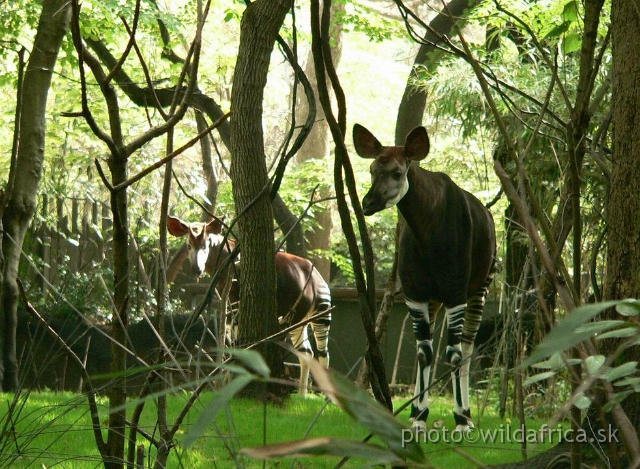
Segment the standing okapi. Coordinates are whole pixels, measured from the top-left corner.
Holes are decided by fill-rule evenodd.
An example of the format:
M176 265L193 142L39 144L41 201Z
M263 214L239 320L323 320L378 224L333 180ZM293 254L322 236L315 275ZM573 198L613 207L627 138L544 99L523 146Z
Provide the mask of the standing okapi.
M418 370L411 416L415 427L425 428L428 415L428 384L433 355L431 328L438 310L444 303L448 325L447 359L455 368L452 374L454 394L454 417L457 431L467 431L474 426L470 413L469 392L469 369L474 340L482 317L485 298L491 281L496 250L494 223L491 215L478 199L455 184L446 174L428 171L420 167L418 162L426 157L429 151L429 137L424 127L418 127L409 133L403 146L384 147L366 128L356 124L353 130L355 148L360 157L374 159L370 167L372 185L362 202L364 214L370 215L395 205L406 222L401 224L399 243L399 275L406 303L410 313L417 344Z
M284 327L293 325L314 315L328 310L331 306L330 288L309 260L285 252L276 252L275 259L277 282L277 304L280 324ZM223 222L216 217L210 223L196 222L186 222L171 216L167 220L167 227L170 234L177 237L187 236L188 253L194 274L199 276L206 272L212 275L221 266L236 246L232 240L225 240L222 234ZM331 312L311 322L319 360L327 368L329 364L328 340L331 318ZM294 347L301 353L313 354L305 325L291 330L290 335ZM304 360L300 360L300 379L299 392L302 396L306 396L308 385L309 369ZM239 288L236 281L229 292L229 298L232 303L239 301ZM224 280L220 280L217 286L220 292L224 286ZM219 277L226 280L226 274Z

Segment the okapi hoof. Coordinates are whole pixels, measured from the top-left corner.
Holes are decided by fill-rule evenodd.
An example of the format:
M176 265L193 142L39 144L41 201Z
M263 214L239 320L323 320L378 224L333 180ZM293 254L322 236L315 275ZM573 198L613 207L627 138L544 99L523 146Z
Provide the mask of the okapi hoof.
M475 426L471 418L470 410L463 410L463 414L459 414L454 411L454 418L456 425L455 432L465 433L470 433L475 427Z
M461 350L459 346L447 346L446 350L446 354L447 360L450 364L457 367L461 364L462 360L462 355Z
M453 430L454 432L466 435L471 433L474 431L475 427L472 425L457 425L455 429Z
M427 426L426 422L428 418L429 414L429 409L428 407L422 410L418 409L418 407L413 403L411 407L410 420L412 423L412 428L416 430L426 430Z
M412 421L411 427L414 433L414 434L419 435L421 431L422 432L426 432L427 428L427 426L426 421L422 420L418 420L416 419Z

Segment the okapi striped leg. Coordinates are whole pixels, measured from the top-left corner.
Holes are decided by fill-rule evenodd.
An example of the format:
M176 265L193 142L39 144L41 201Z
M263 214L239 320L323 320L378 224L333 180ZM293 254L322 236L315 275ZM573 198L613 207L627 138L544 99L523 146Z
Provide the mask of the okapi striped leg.
M473 425L470 419L469 394L469 363L470 351L467 343L463 341L463 331L469 310L466 303L451 308L447 308L446 313L448 329L448 344L446 350L446 355L447 359L455 368L451 373L454 397L454 418L456 425L456 431L466 431ZM473 346L471 342L471 351Z
M431 303L419 303L405 298L405 304L407 305L412 321L412 325L417 344L417 351L418 367L414 392L414 397L411 408L411 419L415 428L426 428L426 421L429 415L428 400L428 387L430 383L430 373L433 357L433 343L431 335L430 325L431 319L435 314L439 308L441 304Z
M324 367L329 368L328 338L330 329L331 317L330 313L326 316L318 319L312 322L311 324L315 340L318 354L318 360Z
M492 280L490 276L487 280L484 286L468 299L460 340L461 352L461 365L452 374L454 386L454 418L457 431L465 432L474 427L471 417L470 406L470 384L469 386L471 357L474 349L474 341L482 319L484 304L489 285Z
M311 345L308 339L307 327L305 326L297 328L290 332L290 336L294 347L299 353L307 354L311 357L313 357L313 353ZM308 388L309 374L309 368L306 360L299 359L300 369L299 393L302 397L306 397Z
M328 368L329 364L328 339L331 321L331 313L313 321L311 325L315 339L319 362L324 366ZM329 286L324 283L318 287L316 294L316 308L313 314L321 313L331 308L331 296Z
M460 345L465 318L465 312L468 304L464 303L451 308L447 308L446 311L448 338L448 344L446 350L446 358L449 363L454 366L459 366L462 361L462 353Z

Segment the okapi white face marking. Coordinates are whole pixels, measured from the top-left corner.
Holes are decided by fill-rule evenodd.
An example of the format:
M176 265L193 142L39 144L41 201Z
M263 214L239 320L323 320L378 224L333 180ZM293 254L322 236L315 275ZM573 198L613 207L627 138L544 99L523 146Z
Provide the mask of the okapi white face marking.
M217 218L208 223L200 222L185 222L178 218L169 216L167 220L167 228L170 234L177 237L181 237L187 235L187 244L189 251L189 257L194 274L200 276L204 274L211 249L219 246L223 239L221 235L222 227L222 220Z
M413 130L407 137L404 147L383 147L373 134L361 125L356 124L352 133L356 151L361 157L375 159L370 168L372 185L369 191L362 200L364 215L370 215L395 205L404 197L409 189L409 183L407 177L408 168L412 161L422 160L429 153L429 140L428 135L424 127L419 127Z
M370 215L385 208L389 208L397 204L407 193L409 186L407 178L407 167L406 160L401 162L392 157L376 159L371 165L370 169L372 185L369 191L363 200L363 207L365 215Z

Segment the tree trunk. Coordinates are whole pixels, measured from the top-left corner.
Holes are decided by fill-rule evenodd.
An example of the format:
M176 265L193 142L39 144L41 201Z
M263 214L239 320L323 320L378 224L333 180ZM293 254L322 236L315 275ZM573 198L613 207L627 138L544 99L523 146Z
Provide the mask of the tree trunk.
M614 0L612 5L613 89L613 145L614 149L610 192L607 209L608 215L607 269L604 284L604 299L640 298L640 258L638 254L640 250L640 168L637 163L640 159L640 89L636 80L640 74L640 58L637 52L640 45L640 18L635 0ZM634 393L621 404L635 429L640 428L640 393ZM625 352L624 357L626 361L640 361L640 346L636 345ZM605 342L604 354L614 349L618 344L613 341L609 343Z
M206 193L207 201L205 205L209 212L214 213L217 204L218 186L218 180L215 168L213 163L212 148L210 140L211 136L207 136L201 140L200 144L203 172L207 185L207 189ZM205 118L200 112L196 112L195 115L198 133L200 133L207 129L207 123ZM210 221L211 217L206 213L202 213L202 220L206 222Z
M316 122L296 157L298 163L313 159L329 160L330 152L330 140L329 129L322 108L320 106L317 111ZM331 208L315 207L313 216L318 227L305 233L310 250L317 249L323 251L329 251L331 247L331 236L332 225ZM330 29L331 51L333 62L337 67L340 61L342 53L342 41L344 26L341 22L334 22ZM313 256L309 256L315 267L328 282L330 278L330 259L326 256ZM312 51L309 49L306 65L305 73L311 83L317 101L319 100L317 88L317 83ZM304 98L296 108L297 115L305 117L308 113L308 103ZM345 3L337 2L331 5L331 16L335 18L337 12L344 11ZM326 187L319 190L318 197L329 197L333 190Z
M24 90L20 123L20 142L15 165L11 169L9 180L14 182L7 192L8 200L3 216L4 235L2 240L5 259L2 289L0 300L0 391L15 391L18 385L16 351L16 338L18 291L17 281L19 262L25 235L36 209L36 198L42 174L42 168L44 159L46 110L47 98L58 53L69 24L71 7L67 0L44 0L38 28L23 84Z
M277 331L276 284L273 227L273 215L268 190L265 190L268 179L264 148L262 121L264 88L266 84L270 59L277 34L291 5L287 0L258 0L247 7L242 20L239 51L233 80L231 104L231 173L234 199L238 216L238 233L242 251L242 267L240 272L241 296L240 300L239 341L243 344L253 343ZM266 344L261 351L274 377L281 377L283 368L280 350L275 344Z
M413 84L419 73L419 68L424 67L430 70L435 70L443 53L437 46L441 42L437 33L441 36L449 35L455 23L451 18L456 18L461 22L465 17L465 13L478 4L478 0L453 0L447 4L446 10L437 15L429 24L430 29L426 34L417 54L400 103L397 116L395 135L395 141L397 145L403 145L407 134L414 128L421 125L426 107L427 91L424 87L416 88Z

